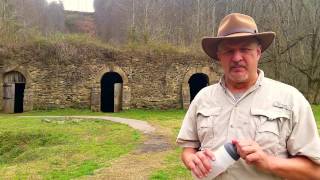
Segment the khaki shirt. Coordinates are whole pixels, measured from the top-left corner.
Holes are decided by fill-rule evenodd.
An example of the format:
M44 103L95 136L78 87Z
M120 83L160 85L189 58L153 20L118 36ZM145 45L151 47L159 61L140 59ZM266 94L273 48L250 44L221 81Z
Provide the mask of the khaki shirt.
M227 142L231 142L232 139L251 139L257 142L262 148L268 154L284 158L297 155L302 155L307 157L316 163L320 165L320 141L314 117L309 103L299 91L293 87L264 77L263 71L259 70L259 76L256 83L236 101L231 93L225 88L222 80L218 83L204 88L196 95L189 108L184 119L179 133L177 139L177 143L182 147L190 147L202 149L207 148L214 151L220 146ZM215 179L236 179L253 179L257 180L268 179L281 179L273 175L265 173L252 166L247 165L244 160L240 159L226 171Z

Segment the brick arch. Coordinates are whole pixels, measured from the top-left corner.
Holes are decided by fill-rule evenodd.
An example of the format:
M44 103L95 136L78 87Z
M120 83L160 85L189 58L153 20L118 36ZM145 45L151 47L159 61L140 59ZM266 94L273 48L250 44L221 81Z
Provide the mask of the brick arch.
M118 73L121 77L123 81L123 85L128 85L128 78L126 74L119 66L115 65L105 65L97 74L95 78L95 83L100 83L102 76L106 73L110 72L114 72Z
M4 74L4 83L26 83L26 79L24 75L21 73L17 71L10 71ZM16 76L14 77L18 76L18 78L13 79L9 79L7 78L11 76ZM12 80L14 81L11 81Z
M91 110L94 111L100 111L100 107L101 101L100 103L101 90L101 86L100 82L103 75L109 72L114 72L118 73L121 77L123 81L123 85L122 86L123 90L122 97L122 108L125 109L129 109L130 107L131 94L131 90L129 85L129 81L127 76L125 72L118 66L113 64L106 64L103 68L99 70L96 74L92 88L91 95Z
M31 111L33 108L33 94L32 83L32 79L27 69L27 68L19 66L8 66L10 67L4 68L1 80L2 80L2 84L4 84L5 75L11 72L17 72L23 75L25 79L25 83L24 98L23 104L24 108L24 111ZM1 95L3 92L3 85L1 85ZM3 96L2 94L1 96Z
M190 93L189 84L188 82L192 75L196 74L197 73L202 73L208 76L209 80L209 85L216 83L218 80L219 79L217 73L214 72L212 68L208 67L191 67L186 73L183 80L182 85L182 105L184 109L188 109L188 108L190 104Z
M5 69L4 68L3 75L2 79L4 80L6 74L11 73L9 72L14 72L14 71L18 72L22 74L26 80L26 86L30 87L29 86L31 85L32 79L29 73L26 69L27 68L23 68L21 67L18 66L14 67L9 67Z

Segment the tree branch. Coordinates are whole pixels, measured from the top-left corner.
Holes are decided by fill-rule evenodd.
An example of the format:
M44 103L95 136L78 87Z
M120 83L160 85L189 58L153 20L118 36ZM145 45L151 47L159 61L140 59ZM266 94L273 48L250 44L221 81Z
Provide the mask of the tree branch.
M301 41L307 37L310 36L312 36L312 33L308 34L304 35L306 36L302 36L298 38L292 43L287 46L288 47L279 53L282 54L283 54L295 46Z

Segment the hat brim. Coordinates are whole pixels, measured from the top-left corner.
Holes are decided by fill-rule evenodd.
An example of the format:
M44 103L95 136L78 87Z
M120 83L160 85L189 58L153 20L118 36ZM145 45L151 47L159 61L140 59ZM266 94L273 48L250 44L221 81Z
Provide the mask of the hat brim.
M266 50L271 44L273 41L275 37L275 33L273 32L263 32L261 33L252 34L250 33L237 33L226 36L220 37L204 37L202 40L202 47L204 51L206 54L214 59L218 60L217 53L218 46L221 41L227 39L236 39L250 37L256 37L261 45L261 48L262 52Z

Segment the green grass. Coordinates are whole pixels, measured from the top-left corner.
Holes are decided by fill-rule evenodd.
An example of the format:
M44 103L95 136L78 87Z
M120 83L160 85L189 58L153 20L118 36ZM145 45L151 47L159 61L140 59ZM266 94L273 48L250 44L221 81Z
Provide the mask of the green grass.
M163 128L168 131L168 134L172 144L176 144L174 142L180 128L182 120L185 114L185 110L178 109L166 110L148 110L136 109L123 111L119 113L110 113L92 112L87 109L57 109L55 110L51 110L35 111L23 113L17 115L43 116L43 115L60 116L82 115L113 116L144 120L156 126ZM165 159L165 164L163 168L159 169L152 173L150 179L190 179L191 177L189 172L183 165L180 159L180 154L181 150L179 147L175 146L174 150L170 151ZM135 139L141 139L139 133L133 133L132 138ZM51 177L56 178L54 171ZM59 179L63 179L63 176L57 178ZM16 116L14 115L5 115L8 116ZM59 174L63 174L62 172Z
M320 133L320 105L312 105L313 112L317 123L317 126Z
M154 180L158 180L177 179L189 179L191 180L192 178L189 171L187 170L181 162L180 157L181 152L181 148L176 148L175 150L168 154L165 160L166 166L165 168L161 169L156 171L151 174L150 179Z
M54 120L49 122L45 121L41 118L32 117L28 118L21 118L12 116L2 116L0 119L0 173L2 178L13 179L70 179L92 174L96 169L109 166L111 161L116 158L133 150L137 144L142 141L141 134L135 130L125 125L99 120Z
M105 115L109 113L95 112L90 111L92 110L86 109L77 109L69 108L67 109L60 109L42 110L38 110L26 112L18 114L1 114L1 116L63 116L80 115L95 115L93 116L101 115Z

